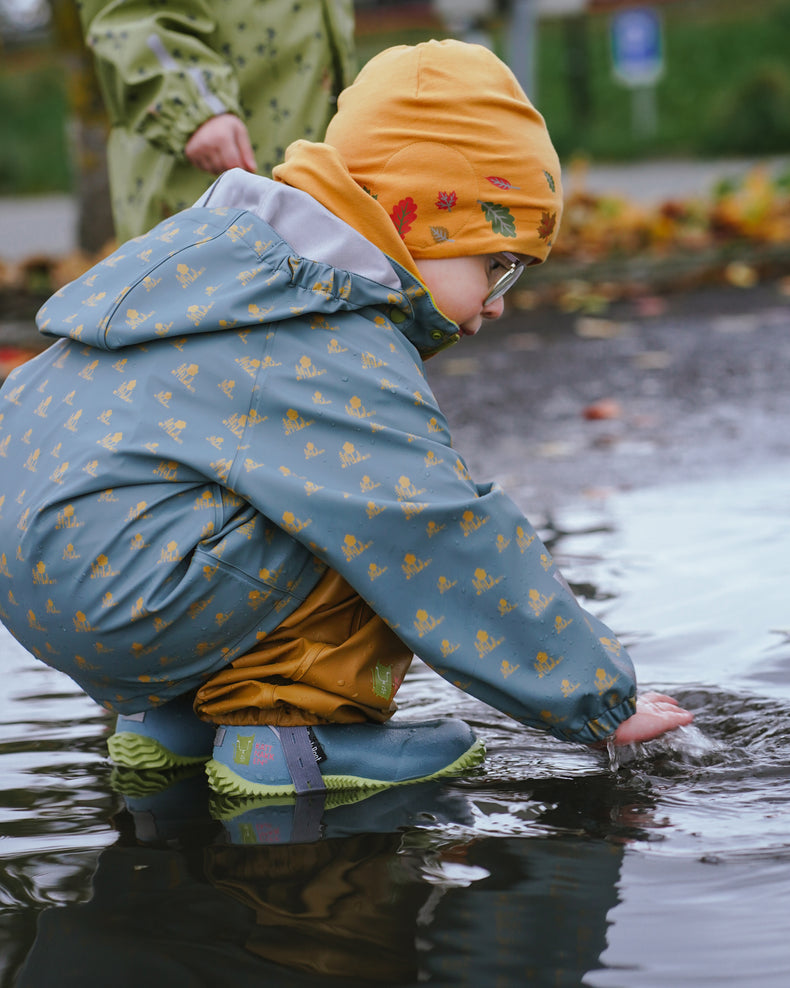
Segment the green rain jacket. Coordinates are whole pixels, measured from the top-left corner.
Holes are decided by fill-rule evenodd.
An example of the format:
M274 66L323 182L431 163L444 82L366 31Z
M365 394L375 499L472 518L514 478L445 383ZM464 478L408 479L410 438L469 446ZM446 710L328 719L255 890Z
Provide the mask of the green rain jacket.
M147 0L84 0L79 5L84 35L93 55L111 126L107 150L113 212L118 240L137 236L171 215L193 204L215 177L190 165L183 152L190 135L209 118L226 111L235 114L247 124L260 173L267 174L283 159L285 148L297 139L320 140L335 109L338 92L352 81L356 68L354 53L354 13L352 0L180 0L176 4Z
M498 486L473 482L423 373L422 355L455 338L457 327L443 316L417 280L305 192L237 169L223 175L200 203L126 245L51 298L38 315L41 331L61 338L42 354L13 372L0 393L0 455L4 479L0 516L0 616L13 635L39 658L72 676L96 701L127 714L186 691L256 644L258 633L271 631L303 601L329 566L340 573L416 654L452 683L517 719L567 739L590 743L608 734L635 710L632 662L609 629L581 608L522 512Z

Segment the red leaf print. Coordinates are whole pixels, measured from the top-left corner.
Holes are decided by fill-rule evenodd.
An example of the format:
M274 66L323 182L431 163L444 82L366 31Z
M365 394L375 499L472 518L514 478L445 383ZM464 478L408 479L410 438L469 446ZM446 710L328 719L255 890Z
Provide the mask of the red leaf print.
M436 203L436 208L450 212L457 203L457 194L453 191L448 192L438 192Z
M417 216L417 205L411 197L406 197L399 202L394 208L390 216L399 233L402 238L410 229Z
M498 188L506 190L511 189L519 189L520 187L515 186L507 179L495 176L488 176L487 180Z

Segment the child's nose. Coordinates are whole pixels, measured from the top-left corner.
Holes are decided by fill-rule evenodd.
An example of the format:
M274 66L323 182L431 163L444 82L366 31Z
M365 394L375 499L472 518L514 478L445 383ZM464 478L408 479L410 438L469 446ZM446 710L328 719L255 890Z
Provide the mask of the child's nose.
M504 297L499 297L493 301L485 304L482 310L482 316L487 319L494 320L499 318L503 314L504 308Z

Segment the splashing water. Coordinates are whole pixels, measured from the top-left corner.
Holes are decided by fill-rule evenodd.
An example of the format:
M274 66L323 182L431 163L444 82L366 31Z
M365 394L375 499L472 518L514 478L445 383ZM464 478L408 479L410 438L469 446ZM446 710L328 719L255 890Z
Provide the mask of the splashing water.
M657 759L669 759L676 763L688 766L700 765L711 759L715 759L727 750L724 743L706 736L699 727L691 724L681 726L666 734L650 741L625 745L617 745L610 739L606 744L610 770L616 772L622 767L636 763L642 763Z

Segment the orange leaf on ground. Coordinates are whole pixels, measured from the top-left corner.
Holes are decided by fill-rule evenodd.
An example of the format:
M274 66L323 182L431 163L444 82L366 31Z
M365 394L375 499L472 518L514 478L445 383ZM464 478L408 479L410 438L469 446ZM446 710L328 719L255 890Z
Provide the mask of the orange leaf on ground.
M622 412L620 404L615 399L609 398L605 398L586 406L583 411L583 417L588 420L596 420L615 419L620 417Z

